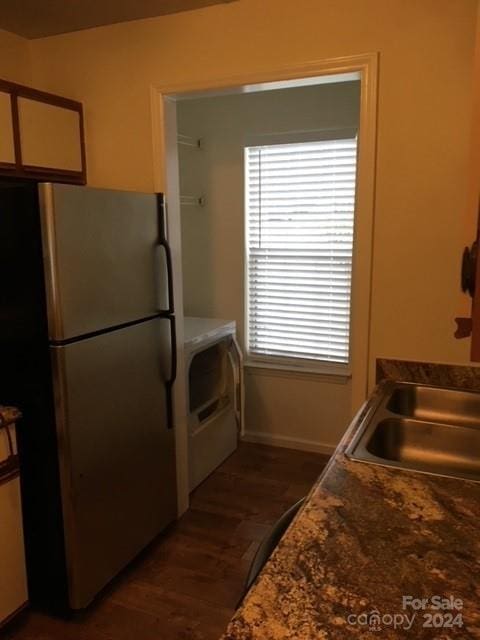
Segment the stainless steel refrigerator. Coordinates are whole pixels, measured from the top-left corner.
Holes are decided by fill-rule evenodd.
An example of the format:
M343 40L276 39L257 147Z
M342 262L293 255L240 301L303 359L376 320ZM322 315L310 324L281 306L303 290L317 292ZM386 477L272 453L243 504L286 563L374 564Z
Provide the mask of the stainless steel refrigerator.
M54 611L85 608L98 592L176 517L176 484L172 392L176 371L175 323L172 290L173 276L169 249L165 237L164 199L159 195L105 190L58 184L7 184L0 187L0 240L12 243L0 261L0 268L10 283L3 294L0 327L3 355L13 364L10 378L3 373L0 382L0 402L14 402L25 416L18 426L29 584L31 600Z

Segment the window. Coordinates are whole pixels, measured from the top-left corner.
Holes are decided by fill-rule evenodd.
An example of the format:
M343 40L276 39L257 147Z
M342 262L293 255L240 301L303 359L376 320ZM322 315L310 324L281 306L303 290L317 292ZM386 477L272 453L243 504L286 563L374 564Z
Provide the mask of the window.
M357 143L355 132L349 131L345 137L337 132L334 139L245 147L246 208L247 294L247 344L250 359L283 364L306 365L332 363L344 371L349 362L349 331Z

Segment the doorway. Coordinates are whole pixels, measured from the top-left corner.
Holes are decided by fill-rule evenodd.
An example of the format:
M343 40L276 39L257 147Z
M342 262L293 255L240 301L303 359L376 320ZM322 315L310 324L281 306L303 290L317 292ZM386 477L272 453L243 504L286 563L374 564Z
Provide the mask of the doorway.
M238 121L250 112L262 111L270 126L262 132L243 129L240 134L242 150L249 144L250 137L283 133L311 135L313 130L349 128L348 108L343 107L343 121L337 120L342 109L332 105L333 93L356 95L357 122L359 126L355 208L355 226L349 354L349 370L339 375L307 368L261 367L247 361L247 438L253 441L330 453L336 443L334 433L325 442L305 431L281 431L276 426L280 423L299 424L307 412L315 413L315 407L322 407L321 421L326 427L336 421L338 430L347 428L349 419L366 397L368 385L368 355L375 157L376 83L377 56L367 55L336 61L327 61L301 69L265 74L264 78L243 78L236 83L231 79L203 86L152 88L156 158L156 178L160 190L166 189L170 218L170 238L177 248L177 262L184 274L178 287L187 312L235 319L245 347L246 341L244 274L244 201L238 195L245 183L234 178L238 161L232 162L223 143L232 131L232 113L236 112ZM323 104L330 104L330 115L338 121L299 121L280 124L272 114L272 104L280 105L284 99L295 100L295 91L318 98L323 93ZM177 455L179 462L187 453L187 435L177 424ZM213 128L198 142L208 129L204 124L217 120L217 135L211 136ZM218 121L220 113L227 114L230 125ZM296 113L291 104L284 107L284 115ZM207 111L218 107L215 118ZM204 115L195 124L195 113ZM289 396L290 400L286 405L279 401ZM248 107L249 101L257 103L255 107ZM202 156L209 161L202 165ZM262 424L253 424L259 418Z

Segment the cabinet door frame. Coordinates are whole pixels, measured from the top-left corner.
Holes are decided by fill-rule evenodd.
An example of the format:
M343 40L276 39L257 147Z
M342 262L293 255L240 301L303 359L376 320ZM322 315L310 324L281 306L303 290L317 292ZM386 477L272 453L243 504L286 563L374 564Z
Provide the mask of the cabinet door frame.
M15 129L15 113L14 102L11 91L4 87L3 86L3 81L0 80L0 92L1 92L9 96L11 113L12 129L14 150L15 162L0 161L0 175L11 175L11 172L17 170L17 147Z
M32 179L38 181L52 181L79 184L86 184L86 155L83 107L82 103L60 96L42 91L26 86L0 79L0 91L10 95L15 156L15 163L0 162L0 176L24 179ZM79 129L81 164L81 171L76 171L59 168L25 165L22 159L21 136L18 102L19 97L76 112L79 118Z

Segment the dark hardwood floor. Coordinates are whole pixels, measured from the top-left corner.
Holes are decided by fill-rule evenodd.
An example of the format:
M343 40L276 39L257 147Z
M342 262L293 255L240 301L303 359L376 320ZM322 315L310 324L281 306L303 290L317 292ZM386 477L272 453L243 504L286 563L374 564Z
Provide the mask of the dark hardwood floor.
M237 451L193 493L189 511L163 535L157 540L118 578L117 578L88 610L69 621L55 619L35 611L28 611L5 635L10 640L217 640L224 630L242 593L246 573L259 543L279 516L290 506L307 493L327 462L326 457L315 454L246 443L242 443Z

